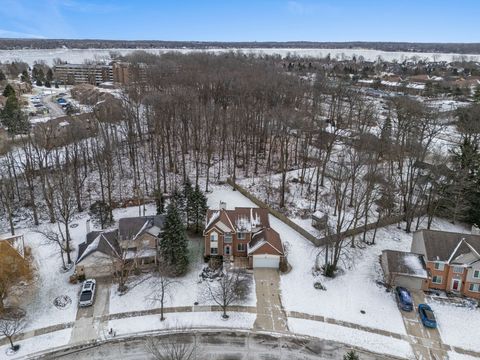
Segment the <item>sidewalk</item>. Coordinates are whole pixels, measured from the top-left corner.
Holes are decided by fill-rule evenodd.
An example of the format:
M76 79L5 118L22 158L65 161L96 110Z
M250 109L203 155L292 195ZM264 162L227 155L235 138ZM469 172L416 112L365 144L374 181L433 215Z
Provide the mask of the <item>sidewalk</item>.
M374 328L367 327L356 324L325 317L324 316L314 315L298 312L286 312L287 317L311 320L333 324L349 328L365 331L408 341L412 346L419 343L425 345L422 338L414 335L405 335ZM160 314L160 307L142 311L135 311L113 314L108 314L92 317L94 323L104 323L110 320ZM71 322L38 329L23 333L15 337L15 340L25 340L40 335L76 326L76 322ZM218 306L187 306L183 307L169 307L164 309L164 313L187 312L220 312L223 310ZM480 352L465 349L451 346L446 344L442 344L442 350L447 351L453 351L462 354L480 358ZM257 308L252 306L230 306L228 312L240 312L257 313ZM8 339L4 338L0 340L0 346L8 343Z

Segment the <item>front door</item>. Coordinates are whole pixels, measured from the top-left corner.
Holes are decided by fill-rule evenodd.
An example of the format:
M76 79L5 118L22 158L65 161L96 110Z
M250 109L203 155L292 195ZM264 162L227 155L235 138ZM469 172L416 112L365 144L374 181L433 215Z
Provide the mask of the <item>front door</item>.
M456 292L459 292L461 289L461 280L457 279L453 279L452 282L452 290Z
M229 255L231 255L231 247L227 245L228 246L225 246L224 250L224 254L228 256Z

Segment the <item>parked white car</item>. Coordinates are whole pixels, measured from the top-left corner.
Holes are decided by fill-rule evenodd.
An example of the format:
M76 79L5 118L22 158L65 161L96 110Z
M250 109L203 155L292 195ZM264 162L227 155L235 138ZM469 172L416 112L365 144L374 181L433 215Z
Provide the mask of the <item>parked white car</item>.
M81 307L85 307L93 305L95 297L96 287L96 280L94 279L87 279L83 284L81 289L79 302L79 306Z

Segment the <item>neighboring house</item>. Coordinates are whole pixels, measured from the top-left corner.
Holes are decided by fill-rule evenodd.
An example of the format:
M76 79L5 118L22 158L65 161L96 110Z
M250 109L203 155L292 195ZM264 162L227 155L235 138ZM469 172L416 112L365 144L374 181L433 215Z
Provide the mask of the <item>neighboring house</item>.
M140 217L124 218L120 219L118 229L109 231L92 231L87 234L86 241L79 246L78 257L76 263L76 271L77 275L85 275L85 277L104 277L111 276L119 267L120 262L125 261L132 261L135 268L146 269L155 267L158 261L158 246L163 230L164 220L164 216L148 216Z
M422 254L429 274L429 280L428 287L432 289L438 289L474 298L480 299L480 235L456 233L430 230L419 230L414 233L411 250L414 253Z
M414 290L424 290L428 289L428 275L425 262L422 255L406 252L391 250L383 250L381 257L381 264L385 277L385 281L390 287L399 286Z
M258 268L262 267L273 268L278 268L281 262L284 258L284 251L280 235L274 230L270 228L268 213L268 209L238 207L233 210L226 210L226 203L220 203L220 210L208 210L206 220L206 226L204 231L205 251L205 256L222 256L224 260L232 260L235 258L241 258L248 259L248 266L251 268Z

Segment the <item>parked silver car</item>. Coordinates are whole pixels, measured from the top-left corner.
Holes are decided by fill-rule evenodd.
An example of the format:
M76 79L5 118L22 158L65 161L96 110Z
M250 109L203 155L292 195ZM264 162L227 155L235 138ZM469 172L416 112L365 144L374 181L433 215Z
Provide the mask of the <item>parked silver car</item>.
M79 306L81 307L85 307L93 305L95 297L96 287L96 280L94 279L87 279L83 284L81 289L79 302Z

